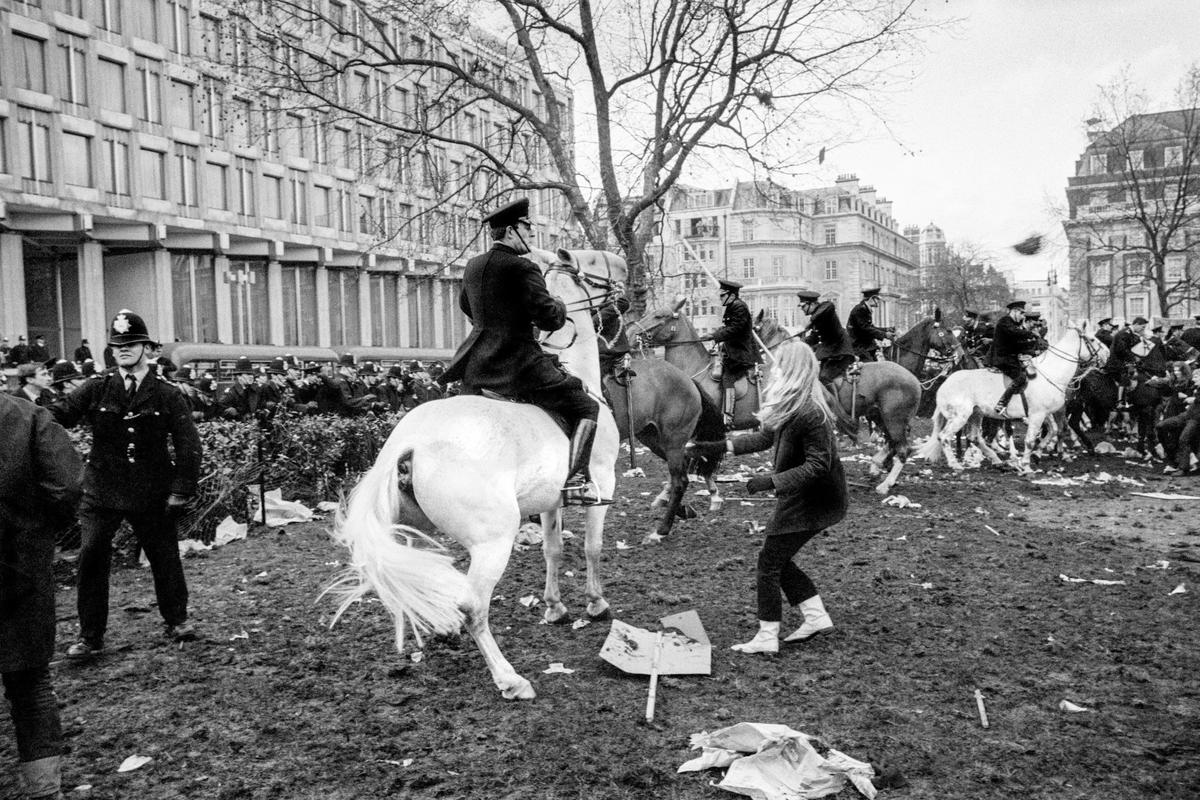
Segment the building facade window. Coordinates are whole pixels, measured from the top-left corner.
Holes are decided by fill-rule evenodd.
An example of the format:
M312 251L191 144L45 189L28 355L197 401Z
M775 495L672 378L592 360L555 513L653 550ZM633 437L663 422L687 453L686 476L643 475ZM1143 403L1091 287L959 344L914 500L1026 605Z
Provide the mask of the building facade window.
M126 0L130 5L130 33L147 41L159 42L159 0Z
M291 213L290 220L293 224L308 225L308 196L306 176L303 172L291 169L289 179L291 199L290 208Z
M331 215L333 206L333 188L317 185L314 189L314 201L313 224L322 227L334 227L334 220Z
M122 10L123 0L86 0L93 11L92 21L95 25L104 30L114 33L122 33Z
M194 208L198 206L197 188L198 168L198 147L188 145L176 144L175 151L176 173L175 177L176 183L176 202L185 207Z
M314 322L317 318L317 273L315 264L282 264L281 269L283 308L284 345L316 345L318 331Z
M93 188L95 186L92 153L91 149L92 141L91 137L70 132L64 132L62 140L63 150L63 179L66 184L81 187Z
M376 273L371 275L371 296L372 346L394 347L401 347L399 310L400 306L400 276L392 273Z
M101 57L98 61L97 102L100 107L107 110L126 114L127 108L125 85L125 65L119 62L109 60Z
M230 291L230 304L235 344L270 344L270 318L267 263L263 261L231 261L227 275Z
M139 183L140 192L143 197L155 199L167 199L166 184L165 153L144 147L140 148L139 165L140 178Z
M772 256L772 278L780 278L784 277L785 267L785 260L783 256Z
M359 291L358 287L359 277L358 271L348 270L328 270L328 288L331 344L335 346L361 345Z
M837 244L837 227L833 225L828 225L824 227L824 244L829 245Z
M19 107L17 117L18 123L19 175L24 179L27 190L42 193L52 190L52 174L50 148L51 119L48 113Z
M742 258L742 264L741 277L747 279L752 279L756 277L756 266L754 257Z
M838 276L838 263L836 259L825 260L824 275L825 280L836 280Z
M175 253L172 257L172 299L176 338L183 341L218 342L216 289L214 257L210 255L187 255Z
M109 201L130 197L129 167L129 147L126 141L127 133L113 128L104 128L102 137L104 165L104 190L110 194Z
M205 193L206 205L210 208L228 211L230 207L230 202L228 176L228 166L212 162L206 162L205 175Z
M169 118L173 126L190 129L195 129L195 85L171 78L170 82L169 111Z
M60 63L63 73L61 77L62 83L62 99L67 102L86 107L89 101L86 56L86 44L84 38L74 35L60 32L58 45L60 56Z
M45 94L47 88L45 56L45 42L41 39L15 32L12 36L15 85L20 88Z
M284 219L284 211L283 178L266 174L264 178L263 209L264 216L274 219Z
M205 78L203 86L204 98L204 133L212 140L221 139L224 135L224 119L225 115L224 102L224 88L222 83L212 78Z
M187 0L167 0L167 8L169 31L168 45L173 51L182 55L189 55L191 50L190 43L190 25Z
M161 124L162 120L161 73L162 63L152 60L139 58L137 63L138 83L138 116L141 120L156 124Z

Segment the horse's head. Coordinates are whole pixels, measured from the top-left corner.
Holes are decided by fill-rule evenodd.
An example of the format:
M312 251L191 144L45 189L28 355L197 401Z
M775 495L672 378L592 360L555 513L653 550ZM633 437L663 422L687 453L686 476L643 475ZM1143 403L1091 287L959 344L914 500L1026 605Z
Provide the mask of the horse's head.
M632 323L628 328L638 336L644 346L651 347L661 346L683 338L695 338L694 330L682 312L687 301L687 297L679 296L672 306L647 312L642 318Z
M938 351L941 356L949 356L958 354L962 352L961 343L951 330L943 323L940 308L936 308L934 316L926 321L928 341L929 346Z
M755 320L754 329L762 343L768 350L772 349L793 336L773 317L767 317L764 311L760 311Z

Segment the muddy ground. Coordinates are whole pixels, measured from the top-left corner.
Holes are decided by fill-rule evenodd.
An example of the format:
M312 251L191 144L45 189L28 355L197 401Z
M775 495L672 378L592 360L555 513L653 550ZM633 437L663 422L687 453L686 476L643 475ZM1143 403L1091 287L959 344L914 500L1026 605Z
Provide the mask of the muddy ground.
M655 518L648 505L664 473L661 464L643 457L647 477L621 478L607 527L603 580L616 618L651 629L664 614L696 609L714 644L712 676L664 678L654 725L643 724L647 679L627 676L597 658L609 625L547 626L519 598L541 593L544 565L538 547L516 553L492 603L492 621L506 655L539 692L534 702L502 701L469 638L428 643L420 661L395 653L389 620L377 602L359 606L330 631L330 606L316 599L343 557L317 523L251 532L250 538L186 560L194 617L203 627L204 641L175 646L162 638L148 570L129 567L114 572L109 651L93 665L54 664L68 744L64 787L72 798L632 798L715 798L729 795L710 785L721 773L677 774L691 734L746 721L781 723L824 738L831 747L898 772L906 785L881 791L883 798L1193 798L1200 795L1200 625L1200 501L1146 499L1131 491L1200 492L1200 479L1160 479L1157 471L1113 455L1046 464L1070 476L1109 474L1113 481L1069 486L1039 485L1009 470L977 469L958 475L916 461L895 490L921 508L882 505L856 449L843 445L853 495L849 518L801 551L837 626L837 633L771 657L741 655L727 648L754 633L753 572L759 536L751 530L768 519L770 502L744 499L740 484L726 484L726 506L707 514L707 497L691 497L702 516L682 524L661 546L640 543ZM568 541L564 599L577 617L583 611L581 538ZM59 591L60 653L75 633L74 589L65 584ZM0 736L0 797L14 795L12 736ZM725 472L763 467L762 456L732 458ZM118 774L118 766L131 754L154 759L136 771ZM982 728L972 694L983 692L991 726ZM1065 581L1063 577L1123 581L1115 586ZM563 662L574 674L543 674L551 662ZM1072 714L1058 710L1064 699L1091 710ZM785 631L801 620L785 611Z

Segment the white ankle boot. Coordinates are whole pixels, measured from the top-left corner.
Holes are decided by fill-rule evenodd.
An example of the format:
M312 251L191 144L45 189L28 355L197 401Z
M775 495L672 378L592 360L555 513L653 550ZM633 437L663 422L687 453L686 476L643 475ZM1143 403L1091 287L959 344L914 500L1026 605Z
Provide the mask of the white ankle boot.
M61 784L61 756L51 756L29 762L23 762L19 764L20 775L26 797L33 799L48 798L61 798L60 788Z
M777 653L779 648L778 638L781 622L770 622L759 620L759 631L753 639L745 643L732 645L730 649L744 653Z
M821 597L817 595L801 603L799 607L804 616L804 623L796 630L783 640L789 643L802 642L818 635L827 633L833 630L834 626L823 604Z

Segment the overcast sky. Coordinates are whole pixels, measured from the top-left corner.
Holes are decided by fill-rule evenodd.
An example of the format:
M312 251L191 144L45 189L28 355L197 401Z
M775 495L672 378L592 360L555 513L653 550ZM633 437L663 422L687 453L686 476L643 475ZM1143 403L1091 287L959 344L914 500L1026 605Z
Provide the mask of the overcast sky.
M840 172L853 172L894 203L893 213L901 225L937 223L950 241L977 243L1019 279L1042 278L1055 267L1066 285L1066 246L1059 215L1065 208L1065 183L1086 143L1085 125L1098 99L1098 88L1127 64L1138 83L1168 106L1187 65L1200 58L1200 0L928 0L933 13L962 20L956 26L930 35L927 54L914 67L912 86L887 98L893 140L882 130L871 140L832 149L824 165L830 182ZM1017 255L1010 246L1036 231L1052 235L1045 253L1030 258Z

